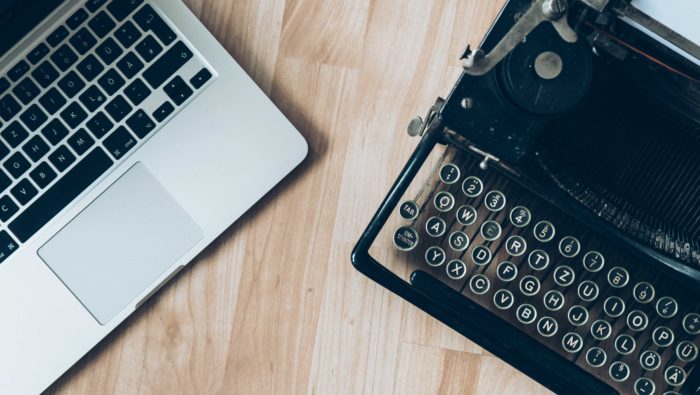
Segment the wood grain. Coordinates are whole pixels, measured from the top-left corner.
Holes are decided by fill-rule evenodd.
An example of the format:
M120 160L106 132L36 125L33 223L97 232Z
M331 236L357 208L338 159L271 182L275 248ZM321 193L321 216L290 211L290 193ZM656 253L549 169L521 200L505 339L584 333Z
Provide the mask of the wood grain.
M458 56L468 42L477 43L495 17L503 1L463 0L186 0L190 8L299 129L310 143L310 156L299 169L228 230L183 273L83 359L48 391L52 393L186 394L201 393L280 394L292 393L337 394L448 394L541 394L547 390L355 271L349 261L350 251L417 142L403 133L410 117L424 113L438 95L446 96L459 72Z

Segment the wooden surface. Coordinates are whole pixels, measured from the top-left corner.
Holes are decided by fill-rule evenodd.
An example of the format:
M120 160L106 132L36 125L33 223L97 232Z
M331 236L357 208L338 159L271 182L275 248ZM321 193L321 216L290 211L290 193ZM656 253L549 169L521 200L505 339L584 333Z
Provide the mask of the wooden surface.
M546 394L542 387L352 269L349 259L351 249L417 142L403 132L410 117L424 113L438 95L446 96L459 73L458 57L467 42L477 44L496 15L503 1L476 0L186 0L189 6L299 129L310 144L310 156L298 170L227 231L182 274L65 375L49 391L59 393L177 394L212 393L261 394L313 393L318 394L435 394Z

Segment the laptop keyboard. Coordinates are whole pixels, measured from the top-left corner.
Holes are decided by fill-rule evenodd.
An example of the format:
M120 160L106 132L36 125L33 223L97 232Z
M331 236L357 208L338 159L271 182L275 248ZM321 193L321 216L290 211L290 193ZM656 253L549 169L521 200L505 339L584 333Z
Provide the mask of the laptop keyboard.
M213 72L151 5L143 0L89 0L81 7L68 14L64 22L54 29L0 77L0 220L7 228L0 231L0 263L91 185L150 136L182 106L186 105L213 77Z

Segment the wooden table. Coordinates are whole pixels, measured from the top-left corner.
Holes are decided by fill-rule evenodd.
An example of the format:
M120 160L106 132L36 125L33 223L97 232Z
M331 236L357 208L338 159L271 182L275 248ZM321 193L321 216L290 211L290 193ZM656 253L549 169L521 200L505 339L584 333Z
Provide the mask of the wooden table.
M417 142L405 134L406 123L416 114L424 114L438 95L447 95L460 71L458 58L467 43L478 43L501 7L502 0L186 0L189 6L299 129L310 144L310 156L299 169L228 230L185 271L56 383L50 392L67 393L171 394L218 393L259 394L313 393L320 394L398 393L521 394L547 393L544 388L355 271L349 261L350 251Z

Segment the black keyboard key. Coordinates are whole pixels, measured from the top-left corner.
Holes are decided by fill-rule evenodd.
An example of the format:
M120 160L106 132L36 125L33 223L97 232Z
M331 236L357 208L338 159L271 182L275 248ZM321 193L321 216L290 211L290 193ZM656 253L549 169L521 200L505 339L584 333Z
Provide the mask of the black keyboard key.
M38 193L37 189L33 186L29 180L25 178L13 187L10 191L12 195L21 205L25 205L31 201Z
M10 86L11 85L9 81L4 77L0 77L0 94L4 93Z
M45 155L49 152L50 148L46 142L38 135L34 135L29 141L22 146L22 149L25 153L33 162L37 162Z
M0 231L0 263L7 259L18 247L18 245L6 231Z
M116 160L120 159L137 144L137 140L129 133L125 127L119 126L112 134L105 138L104 145L107 150Z
M12 181L1 169L0 171L0 192L4 191L11 185Z
M138 28L130 21L126 21L123 25L116 30L114 34L118 41L121 43L124 48L128 48L132 46L142 35Z
M26 241L103 174L109 169L113 162L102 149L96 148L67 173L14 220L8 225L11 232L22 242Z
M56 177L56 172L49 166L47 162L43 162L30 172L30 176L35 183L42 189L46 188Z
M27 58L34 66L49 53L49 48L43 43L39 43L33 50L27 54Z
M3 165L8 172L16 179L20 178L31 166L30 162L26 158L21 152L15 152L12 156L3 163Z
M106 7L109 11L117 20L121 21L134 11L144 0L114 0Z
M68 138L67 142L70 146L79 156L84 154L87 150L93 146L95 141L86 131L86 130L82 128Z
M90 12L94 12L102 6L106 1L107 0L88 0L86 3L86 7Z
M123 86L125 82L124 80L115 69L111 69L98 79L99 84L107 94L108 96L112 96L114 94Z
M20 105L9 93L0 99L0 116L6 121L8 121L16 115L21 109Z
M132 132L138 137L142 139L148 135L151 131L155 129L156 123L142 110L140 109L132 115L126 122L127 125Z
M30 103L40 92L40 90L34 82L30 78L26 78L18 84L12 90L15 95L22 103L26 105Z
M42 135L54 146L60 143L68 134L68 130L59 119L52 119L41 131Z
M69 17L66 21L66 25L68 25L70 29L74 30L82 24L88 17L88 13L83 9L79 9Z
M79 98L82 104L87 108L88 112L93 112L97 110L100 106L106 102L106 97L100 90L100 89L93 85L80 95Z
M64 44L56 50L51 56L51 59L54 63L61 71L65 71L73 65L78 59L77 54L66 44Z
M70 71L67 75L58 82L58 86L68 98L72 98L80 92L85 86L85 84L75 71Z
M125 94L134 105L138 105L141 103L150 95L151 91L145 84L141 79L137 79L127 86L124 90Z
M180 76L176 76L175 78L166 84L163 88L165 92L176 105L180 105L186 101L193 93L193 91L185 82Z
M2 159L6 157L10 152L9 148L4 144L5 143L0 142L0 159ZM0 185L2 185L1 178L0 176ZM1 187L0 186L0 191L5 188ZM0 172L1 174L1 170Z
M109 65L115 61L123 52L119 45L110 37L101 44L96 48L96 53L102 60L106 65Z
M149 35L137 44L135 48L141 57L147 62L151 62L156 56L162 52L162 46L157 42L153 36Z
M130 52L123 57L117 64L118 69L122 72L127 79L132 79L142 68L143 70L144 65L134 53Z
M46 39L51 47L56 47L67 37L69 33L67 29L63 26L60 26L50 34Z
M96 35L101 38L107 35L116 25L113 19L104 11L100 11L99 13L92 18L88 24L89 26Z
M87 118L87 114L83 108L76 102L75 102L68 105L61 113L61 117L71 129L75 129Z
M161 122L167 118L175 109L173 105L169 102L165 102L154 111L153 116L158 122Z
M190 79L190 84L196 89L198 89L202 87L212 76L211 72L206 68L204 68L201 70Z
M15 82L17 81L24 75L29 71L30 67L28 63L23 60L21 60L7 72L8 77Z
M20 115L20 118L25 125L32 131L37 130L48 118L46 114L42 111L38 105L32 104L25 112Z
M5 222L11 218L19 209L15 202L7 195L5 195L0 198L0 221Z
M51 153L48 158L49 160L59 172L65 171L76 159L72 152L64 145L62 145Z
M126 100L122 95L118 95L111 101L106 105L105 109L109 114L115 122L119 122L127 116L131 112L132 108L130 104Z
M87 28L83 27L70 38L69 41L74 48L82 55L88 52L97 43L97 39L95 37Z
M173 31L159 15L155 11L150 5L147 4L135 14L133 18L143 31L152 31L166 46L172 43L176 39L176 35Z
M104 66L100 62L94 55L90 54L82 61L78 64L77 68L84 78L89 82L93 80L104 70Z
M5 127L0 134L5 141L13 148L19 146L29 135L27 131L18 121L15 121Z
M48 61L44 61L32 71L32 75L37 82L44 88L46 88L58 78L59 74L53 65Z
M90 120L86 124L87 127L93 135L98 139L102 138L105 135L112 129L114 125L109 119L103 112L99 112Z
M65 98L56 88L50 88L39 100L40 103L48 113L52 115L56 113L67 102Z
M177 42L151 66L143 73L143 77L149 84L154 89L160 86L167 80L190 59L193 57L193 53L181 42Z

